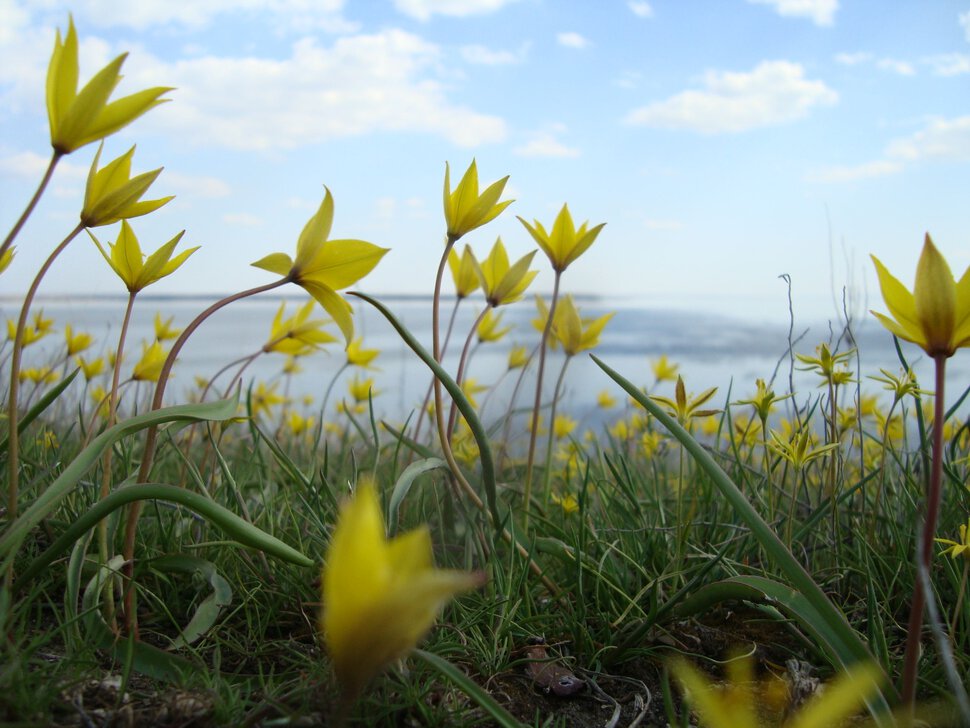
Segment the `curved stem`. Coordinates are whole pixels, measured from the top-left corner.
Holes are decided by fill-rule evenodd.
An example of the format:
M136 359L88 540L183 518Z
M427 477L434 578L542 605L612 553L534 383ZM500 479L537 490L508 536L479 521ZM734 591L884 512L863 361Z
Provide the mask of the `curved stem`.
M547 318L540 343L536 388L532 416L530 437L523 499L524 503L524 531L528 531L533 472L538 426L538 422L542 396L542 390L547 344L551 330L559 293L561 271L556 270L555 275L553 292Z
M8 477L7 522L11 523L16 519L18 512L19 484L19 456L18 407L19 377L25 331L31 305L41 282L54 261L67 246L84 228L83 223L78 223L49 256L36 275L25 297L18 322L11 354L8 405ZM8 571L7 578L8 586L13 573ZM8 235L8 241L13 240Z
M38 187L21 216L9 233L0 247L0 259L11 246L42 195L51 178L57 164L64 154L55 150L53 154L43 177Z
M447 239L446 246L439 263L436 278L433 298L432 317L432 333L433 349L432 354L435 361L440 364L442 359L442 353L440 337L440 298L443 275L449 253L458 237L449 233ZM433 381L435 408L435 419L440 442L446 458L453 472L457 478L461 478L461 474L450 448L445 427L444 415L442 409L443 404L442 387L440 380L436 375Z
M470 349L479 325L484 318L490 307L486 306L476 319L471 328L464 344L460 358L455 380L459 387L463 385L465 370L468 361ZM447 434L450 442L456 424L457 414L457 403L452 401L448 419Z
M929 572L942 493L942 465L944 420L945 416L944 399L945 369L946 357L938 354L935 358L935 392L932 443L932 458L926 497L926 518L922 533L917 536L921 539L922 566ZM903 708L911 715L914 709L923 618L926 596L921 579L916 579L908 625L903 671L902 698Z
M185 343L202 322L222 308L236 301L283 286L292 281L288 276L274 282L246 290L226 297L216 302L199 314L183 331L173 345L161 370L156 386L151 411L161 408L166 385L177 357ZM124 550L126 564L124 570L129 586L125 594L125 608L126 626L131 630L137 630L134 611L132 582L134 545L137 522L141 511L142 502L134 502L129 508L125 531ZM148 482L156 448L158 427L153 425L147 430L144 450L137 480L138 484Z
M550 490L552 469L551 465L552 459L553 446L555 438L555 421L557 414L558 404L567 369L569 364L572 359L571 355L567 354L561 369L554 388L553 397L551 405L549 429L545 457L545 462L543 494L543 503L548 502Z
M421 405L414 431L413 438L416 442L420 442L420 434L424 418L427 412L427 408L432 395L435 379L432 377ZM459 306L464 297L457 297L449 318L449 322L441 348L440 355L442 360L447 350L456 319Z

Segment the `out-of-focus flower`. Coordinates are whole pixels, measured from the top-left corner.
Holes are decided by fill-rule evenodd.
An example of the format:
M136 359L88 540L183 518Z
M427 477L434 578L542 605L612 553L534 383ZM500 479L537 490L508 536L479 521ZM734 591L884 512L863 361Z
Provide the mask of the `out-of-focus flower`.
M22 369L19 373L20 381L29 381L35 384L51 384L59 380L59 374L49 366L35 367Z
M665 381L676 381L678 375L679 365L670 361L665 353L656 359L651 361L651 367L654 374L655 384Z
M309 319L316 302L310 298L293 316L284 319L286 302L282 302L271 325L270 336L261 351L268 353L273 352L294 356L306 355L327 343L333 342L337 340L322 328L328 323L325 319Z
M577 425L576 420L566 415L557 415L554 421L553 428L553 433L555 438L560 439L568 437L573 433Z
M64 329L64 333L67 350L67 356L73 356L82 352L90 347L93 342L92 335L82 332L74 333L70 324L66 324Z
M0 274L2 274L9 266L15 256L16 246L11 246L0 255Z
M508 362L508 369L512 370L524 367L529 362L529 353L527 348L523 346L515 346L509 351Z
M369 680L393 660L405 656L430 628L442 607L457 594L480 586L484 580L483 574L437 569L433 565L430 532L425 526L387 541L379 502L372 484L364 483L359 486L355 497L343 505L325 559L322 576L322 609L320 625L338 681L350 700L359 695Z
M553 503L560 506L564 514L570 515L579 511L580 507L577 498L572 494L568 494L561 496L553 492L550 497Z
M501 323L503 315L501 312L495 313L493 309L489 308L486 311L477 328L477 334L479 342L496 342L501 340L512 328L511 326L501 327Z
M603 409L611 409L616 406L617 402L616 398L607 390L601 390L597 396L597 405Z
M720 413L719 409L701 409L702 405L709 401L717 391L716 387L709 388L697 396L688 397L682 377L678 375L674 399L651 394L650 398L668 408L670 414L675 417L680 425L686 428L692 419L705 417Z
M263 382L259 382L251 393L250 398L250 405L253 417L258 417L264 413L270 413L273 408L286 403L286 398L278 393L276 384L271 385L267 385Z
M599 342L599 338L605 326L615 314L611 312L595 319L585 319L581 318L571 296L567 295L560 300L556 308L553 320L552 333L562 346L567 356L573 356L580 352L594 348Z
M380 354L380 349L363 349L363 339L360 337L355 337L348 345L346 351L346 359L348 365L370 370L374 370L377 368L370 365Z
M143 351L141 359L135 364L131 378L136 381L146 381L157 382L167 357L168 353L157 340L151 344L143 344Z
M476 260L470 246L466 244L460 257L455 248L449 249L448 263L455 286L457 299L464 299L476 291L480 285L480 280L476 268Z
M74 361L81 369L86 381L90 381L95 377L101 374L104 370L104 357L98 357L94 359L88 360L81 356L77 356Z
M374 387L374 378L360 379L357 375L348 383L349 392L357 403L366 403L370 398L375 397L381 392Z
M170 339L176 339L182 334L182 329L175 328L171 325L175 316L171 316L163 320L160 313L155 313L154 322L155 339L160 342L163 342Z

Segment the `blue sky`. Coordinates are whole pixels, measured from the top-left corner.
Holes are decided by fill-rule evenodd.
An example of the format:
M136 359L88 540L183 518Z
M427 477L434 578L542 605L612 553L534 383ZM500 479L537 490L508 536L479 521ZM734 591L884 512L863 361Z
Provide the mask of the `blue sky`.
M361 287L371 292L430 292L442 240L441 185L446 160L456 180L474 156L484 184L507 174L514 203L500 219L465 239L483 256L499 234L514 257L533 249L515 214L549 223L565 201L577 219L608 223L596 244L563 278L567 292L641 295L654 304L774 319L788 316L782 272L792 275L796 314L833 316L832 292L850 284L861 307L880 307L870 251L910 284L925 231L930 232L959 276L970 260L970 2L795 0L386 0L140 0L129 4L106 0L0 0L0 227L10 228L41 176L50 149L42 86L56 28L64 29L72 11L81 43L81 82L118 53L130 50L119 94L154 85L176 86L171 99L107 141L105 155L112 158L136 143L135 171L166 167L152 191L178 197L160 212L132 222L144 248L152 250L184 227L183 245L203 246L181 271L150 289L157 293L229 292L269 281L269 275L248 265L271 251L292 252L299 231L329 186L337 203L333 236L363 238L392 250ZM0 294L22 292L52 246L75 224L93 145L64 160L45 199L18 240L18 258L2 279ZM50 272L40 293L124 292L89 240L77 239ZM546 264L541 266L536 290L552 287ZM114 240L116 229L97 230L100 240Z

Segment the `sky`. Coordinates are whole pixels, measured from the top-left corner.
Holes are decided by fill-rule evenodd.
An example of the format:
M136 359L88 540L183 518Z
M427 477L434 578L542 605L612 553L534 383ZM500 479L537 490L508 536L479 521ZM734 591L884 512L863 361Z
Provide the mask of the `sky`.
M791 277L793 306L801 317L833 317L846 289L854 312L881 307L870 252L910 286L925 233L929 232L959 277L970 260L970 1L937 0L413 0L75 0L0 0L0 229L9 230L40 180L50 152L43 83L57 28L64 32L71 12L81 43L81 83L116 55L128 51L117 96L151 86L174 86L170 99L106 141L105 160L136 146L134 172L164 167L149 196L177 195L169 205L131 223L145 250L153 250L184 228L183 246L203 246L180 271L149 289L154 293L228 293L271 281L272 275L248 265L271 252L294 252L297 236L329 187L336 203L332 237L365 239L391 251L358 288L373 293L430 293L444 237L441 195L446 161L455 182L474 157L483 185L509 174L506 198L516 200L500 218L463 239L482 257L500 235L513 259L536 247L516 216L549 224L565 202L578 222L607 223L596 244L563 275L564 291L635 297L652 305L775 320L789 316L784 273ZM18 239L18 257L0 279L0 297L23 292L49 252L76 223L94 144L63 159L44 198ZM91 241L83 235L55 263L40 289L42 294L125 293ZM552 280L547 261L537 256L535 291L549 292ZM94 231L103 243L115 240L117 227Z

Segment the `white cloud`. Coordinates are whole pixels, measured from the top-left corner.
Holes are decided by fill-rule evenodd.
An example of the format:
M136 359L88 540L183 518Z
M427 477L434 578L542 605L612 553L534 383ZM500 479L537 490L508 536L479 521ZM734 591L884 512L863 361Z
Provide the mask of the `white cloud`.
M183 174L175 171L164 170L158 183L173 194L196 198L219 198L228 196L231 191L229 184L222 180L215 177Z
M952 161L970 161L970 115L951 119L934 119L928 122L925 128L906 138L893 140L888 146L886 152L888 157L909 162L931 159L938 159Z
M808 175L809 181L818 182L847 182L862 179L885 176L897 173L903 169L902 163L886 160L877 160L871 162L850 166L836 166L824 168L813 172Z
M50 157L41 155L31 151L24 151L0 157L0 172L30 182L39 183L43 176L50 162ZM57 181L85 181L89 171L89 167L73 163L62 158L56 167L53 179Z
M71 7L75 18L102 27L124 26L140 30L159 25L176 25L195 30L212 25L220 15L231 13L237 14L264 15L277 27L304 32L315 29L338 33L354 32L359 26L342 18L344 0L194 0L190 2L173 2L169 0L139 0L135 2L118 2L114 0L75 0Z
M960 25L963 27L966 40L970 43L970 11L964 12L966 13L961 13L958 17Z
M866 52L855 52L853 53L840 53L835 56L836 62L842 65L853 66L873 60L873 54Z
M949 53L922 58L922 62L930 67L931 71L936 75L946 77L970 73L970 55L955 53Z
M492 13L517 0L394 0L394 6L399 12L421 21L426 21L436 14L454 17L462 17Z
M823 82L806 79L801 65L785 61L765 61L750 72L707 71L703 78L704 90L689 90L632 111L624 120L628 124L675 129L687 129L706 134L737 132L794 121L807 115L813 107L833 105L839 96Z
M477 65L495 66L521 63L525 59L528 49L528 45L524 45L516 51L504 50L494 50L481 45L469 45L461 47L461 55L466 62Z
M503 119L449 103L443 85L430 73L438 68L439 48L408 32L392 29L373 34L341 37L328 47L320 47L311 37L294 42L289 58L229 57L208 56L169 62L140 55L131 59L130 79L142 86L166 84L178 87L173 96L178 103L166 104L145 118L142 128L158 128L194 144L207 144L243 150L265 150L294 148L349 136L378 132L419 132L439 135L464 148L504 140L507 128Z
M641 18L649 18L653 16L654 12L652 7L649 2L646 2L642 0L629 0L627 4L630 10L637 16Z
M243 227L257 227L264 224L264 219L250 213L241 212L239 213L227 213L222 216L222 220L229 225L235 225Z
M577 49L582 49L588 46L589 42L585 37L578 33L574 32L564 32L557 34L556 38L559 44L565 47Z
M914 76L916 72L912 65L907 62L889 58L883 58L876 62L877 68L893 72L903 76Z
M526 143L513 149L513 153L519 156L528 157L573 158L580 156L580 152L577 148L566 146L557 137L566 131L566 127L561 124L555 124L548 129L533 133Z
M892 140L884 149L884 158L853 166L833 166L812 172L808 176L809 181L820 182L843 182L894 174L903 170L907 164L928 160L959 161L970 161L970 115L951 119L932 119L920 130L908 137Z
M771 5L779 15L787 17L807 18L817 25L822 26L828 26L833 24L835 14L839 6L838 0L748 0L749 3Z

